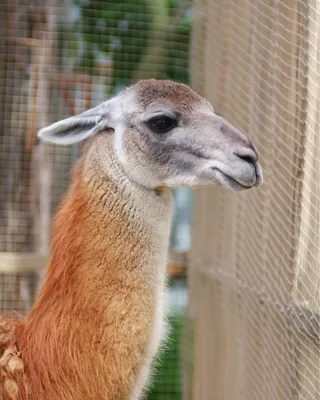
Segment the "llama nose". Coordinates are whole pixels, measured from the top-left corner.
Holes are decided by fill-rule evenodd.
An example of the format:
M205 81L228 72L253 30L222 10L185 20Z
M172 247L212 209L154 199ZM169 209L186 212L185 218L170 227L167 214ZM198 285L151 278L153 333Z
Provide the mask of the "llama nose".
M234 153L235 156L248 163L252 164L256 164L258 160L258 153L254 147L253 146L249 148L242 149Z

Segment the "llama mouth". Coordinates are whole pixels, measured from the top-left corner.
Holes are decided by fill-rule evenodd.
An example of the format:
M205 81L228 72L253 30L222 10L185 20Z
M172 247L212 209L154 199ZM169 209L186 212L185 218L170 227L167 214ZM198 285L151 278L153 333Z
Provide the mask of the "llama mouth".
M230 188L237 191L246 190L250 189L254 185L250 186L246 186L242 184L232 177L230 175L226 174L219 170L216 170L216 174L215 174L219 184L226 187Z
M254 179L252 183L248 184L240 181L236 178L224 172L220 169L215 167L216 168L211 168L214 170L216 179L220 185L230 188L237 191L246 190L253 188L254 186L258 186L262 183L263 179L262 174L262 170L259 164L258 163L255 165L251 164L254 170Z

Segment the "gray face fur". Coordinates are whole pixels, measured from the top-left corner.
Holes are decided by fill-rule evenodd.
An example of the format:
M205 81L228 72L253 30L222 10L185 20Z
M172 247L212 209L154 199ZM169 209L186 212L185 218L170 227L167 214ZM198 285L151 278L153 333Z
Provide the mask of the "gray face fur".
M210 104L185 85L169 81L153 80L144 80L129 88L110 100L79 115L58 122L40 131L38 136L44 140L58 144L69 144L78 142L93 135L113 135L115 152L127 175L137 183L148 188L210 185L216 183L238 190L260 185L262 181L262 171L258 161L258 153L248 138L224 119L215 114Z

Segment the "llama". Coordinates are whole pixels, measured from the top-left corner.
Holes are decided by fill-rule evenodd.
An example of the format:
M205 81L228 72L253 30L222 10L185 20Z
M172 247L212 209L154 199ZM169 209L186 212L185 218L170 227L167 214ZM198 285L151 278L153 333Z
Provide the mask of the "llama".
M110 400L140 400L148 383L153 361L160 343L165 337L166 328L163 302L172 204L170 188L186 186L190 187L217 184L236 190L249 189L262 183L262 173L256 149L246 136L221 117L216 115L209 103L185 85L169 81L143 80L126 89L111 99L94 108L40 130L39 137L46 141L62 145L67 145L88 139L82 155L73 172L73 182L63 201L54 224L51 257L43 287L35 305L27 317L17 320L1 317L0 322L0 399L11 400Z

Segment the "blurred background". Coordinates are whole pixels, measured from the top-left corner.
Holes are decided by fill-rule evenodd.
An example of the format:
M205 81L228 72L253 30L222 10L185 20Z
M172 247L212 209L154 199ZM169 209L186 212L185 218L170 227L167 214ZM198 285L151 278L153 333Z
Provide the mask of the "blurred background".
M1 0L0 8L0 313L10 314L14 310L24 314L30 310L41 287L50 251L51 220L69 183L69 172L80 154L77 146L62 148L41 143L36 138L37 130L55 121L81 112L109 98L126 86L142 78L170 79L186 83L209 100L220 114L250 136L258 148L265 175L264 187L241 194L218 188L196 190L194 194L188 189L174 190L175 204L170 243L168 302L171 331L166 351L160 356L155 377L147 395L147 399L246 400L320 400L320 394L320 119L320 0L126 0L114 2L106 0Z

